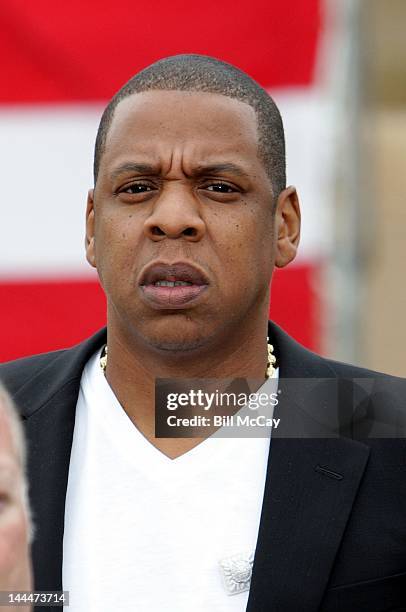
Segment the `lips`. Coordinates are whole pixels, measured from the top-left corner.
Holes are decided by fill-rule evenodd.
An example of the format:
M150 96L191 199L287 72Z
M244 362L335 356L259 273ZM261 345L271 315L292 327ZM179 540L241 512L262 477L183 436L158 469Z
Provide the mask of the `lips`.
M147 267L142 274L139 283L144 297L150 305L156 308L177 309L197 300L203 292L207 289L209 282L205 274L197 267L191 264L185 262L181 262L170 264L159 262Z

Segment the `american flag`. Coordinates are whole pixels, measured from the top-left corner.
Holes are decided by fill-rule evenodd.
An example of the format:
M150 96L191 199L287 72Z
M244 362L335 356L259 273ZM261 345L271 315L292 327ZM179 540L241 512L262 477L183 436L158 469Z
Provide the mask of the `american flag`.
M296 186L302 199L303 232L298 261L274 275L270 313L272 318L305 345L317 349L321 341L323 315L320 273L327 255L331 231L328 220L331 174L331 115L329 98L319 79L320 56L326 51L323 42L325 19L322 0L235 0L187 2L181 0L146 2L127 0L56 3L52 0L3 0L0 6L0 155L1 183L0 264L0 361L72 345L105 324L105 299L94 272L84 258L84 215L87 189L92 186L92 160L94 140L102 109L118 88L136 72L159 58L178 53L208 54L230 62L247 72L270 92L280 107L286 129L288 182Z

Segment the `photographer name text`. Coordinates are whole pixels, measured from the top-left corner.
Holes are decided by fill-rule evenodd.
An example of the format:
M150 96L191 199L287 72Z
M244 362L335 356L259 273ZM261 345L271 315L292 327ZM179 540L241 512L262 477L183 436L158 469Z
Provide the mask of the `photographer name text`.
M269 427L275 429L277 429L280 423L280 418L272 418L261 415L256 416L246 415L230 415L196 416L180 418L173 415L169 415L166 420L168 426L173 427L195 427L199 428L204 427Z

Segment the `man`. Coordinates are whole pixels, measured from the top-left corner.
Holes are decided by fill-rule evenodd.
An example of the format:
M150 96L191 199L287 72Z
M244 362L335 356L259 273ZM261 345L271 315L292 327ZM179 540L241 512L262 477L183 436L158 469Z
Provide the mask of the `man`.
M30 591L32 586L29 542L30 530L30 521L25 476L25 444L19 419L10 398L4 389L0 384L0 601L5 612L15 610L28 610L27 606L18 606L18 599L11 601L7 593Z
M351 417L354 385L340 385L340 395L328 393L310 403L294 393L284 415L288 437L250 439L158 438L153 431L155 378L255 379L264 383L268 373L282 379L372 379L360 402L370 432L382 410L398 415L401 400L391 390L394 379L323 359L304 349L268 320L269 288L274 267L284 267L294 259L299 242L300 214L296 189L286 186L283 126L278 110L266 92L238 69L209 57L187 55L163 59L138 74L117 93L103 114L96 142L93 189L89 192L86 217L86 253L89 263L96 268L107 297L107 329L74 348L3 365L0 372L21 407L30 443L31 498L38 526L33 558L37 589L70 589L71 609L76 611L237 610L286 612L406 610L405 444L403 440L354 440ZM324 426L315 431L320 415L337 413L341 436L329 437ZM274 348L277 370L272 374L267 335ZM289 423L299 424L296 431L289 431ZM301 439L303 424L309 439Z

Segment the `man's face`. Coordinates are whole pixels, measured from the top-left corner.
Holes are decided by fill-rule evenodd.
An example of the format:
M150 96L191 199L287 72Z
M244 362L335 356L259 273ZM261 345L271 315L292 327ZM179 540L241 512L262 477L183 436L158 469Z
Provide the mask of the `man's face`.
M31 590L31 571L28 530L28 518L24 504L23 491L23 482L22 469L17 457L13 442L8 415L0 402L0 591Z
M249 105L218 94L172 91L151 91L130 96L117 106L107 139L94 194L90 191L87 214L87 256L90 263L96 266L108 300L109 325L117 325L126 333L136 334L149 344L162 349L186 349L199 346L241 324L247 318L266 317L269 299L269 288L276 252L272 186L258 152L257 116Z

